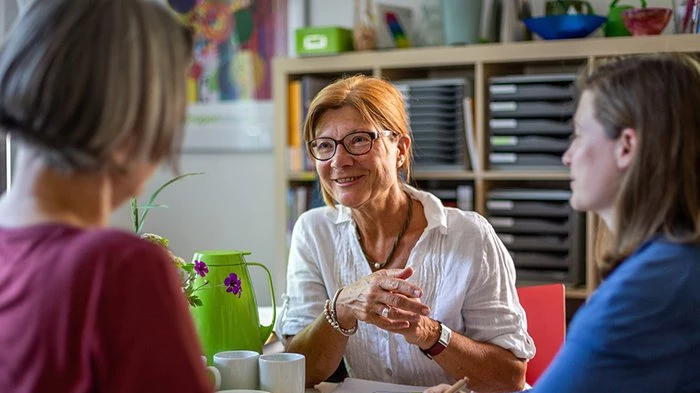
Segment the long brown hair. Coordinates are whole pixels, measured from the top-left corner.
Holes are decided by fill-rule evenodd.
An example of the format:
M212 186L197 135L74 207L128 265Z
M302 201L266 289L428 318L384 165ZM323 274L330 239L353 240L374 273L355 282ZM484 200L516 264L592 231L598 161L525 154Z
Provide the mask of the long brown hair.
M700 101L700 64L690 56L678 54L657 54L607 60L584 73L579 80L580 91L587 90L593 92L595 115L610 139L617 139L624 128L633 128L637 135L637 152L633 163L623 178L616 202L616 220L606 241L602 242L604 249L600 268L603 276L608 275L644 242L660 234L671 242L700 244L700 191L698 177L700 173L700 111L697 106Z
M406 135L410 137L410 132L407 114L405 110L403 97L400 91L392 84L382 79L361 75L357 75L338 80L322 89L313 100L310 105L304 127L304 139L308 146L308 142L315 138L318 124L326 111L348 106L355 108L365 121L373 125L378 130L389 130L400 136ZM412 156L411 146L407 152L407 157L398 171L403 174L405 181L409 181L410 177ZM327 205L333 207L334 203L333 196L322 184L321 194Z

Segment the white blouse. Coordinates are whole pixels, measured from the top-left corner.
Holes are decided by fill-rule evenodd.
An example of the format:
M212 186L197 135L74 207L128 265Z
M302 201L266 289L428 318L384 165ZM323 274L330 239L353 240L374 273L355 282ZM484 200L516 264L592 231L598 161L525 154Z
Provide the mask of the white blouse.
M531 359L535 352L532 340L526 332L527 322L515 290L515 272L512 258L486 219L476 213L446 207L432 194L405 185L406 192L423 205L428 225L411 252L406 265L414 268L414 274L407 280L423 288L422 302L430 306L432 318L440 321L456 332L477 341L492 343L511 351L519 358ZM284 307L276 325L277 336L295 335L322 314L325 300L332 297L336 290L372 273L360 246L349 208L339 205L337 211L326 206L307 211L299 217L293 229L287 276L287 292L284 296ZM350 337L345 354L345 363L351 377L402 384L425 386L454 382L439 365L425 356L417 346L408 344L401 335L388 332L373 325L360 322L356 334Z

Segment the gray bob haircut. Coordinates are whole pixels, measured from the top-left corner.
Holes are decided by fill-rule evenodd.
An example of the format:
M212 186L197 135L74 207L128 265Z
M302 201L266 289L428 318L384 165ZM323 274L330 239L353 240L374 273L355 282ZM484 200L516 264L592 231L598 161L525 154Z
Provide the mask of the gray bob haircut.
M186 78L192 59L192 38L188 30L177 21L172 13L161 5L148 0L36 0L22 13L0 48L0 128L31 148L37 156L56 169L64 172L101 170L115 167L113 151L126 143L133 147L128 163L144 161L156 162L169 157L173 165L182 141L187 102L186 91Z

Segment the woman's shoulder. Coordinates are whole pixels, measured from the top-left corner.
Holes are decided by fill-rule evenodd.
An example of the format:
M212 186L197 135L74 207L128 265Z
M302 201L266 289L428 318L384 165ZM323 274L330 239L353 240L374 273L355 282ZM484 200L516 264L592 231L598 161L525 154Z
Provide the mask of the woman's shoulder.
M163 248L141 239L134 234L126 231L112 228L87 230L77 232L67 245L67 253L73 255L78 260L87 260L107 262L115 267L123 263L131 263L135 261L142 265L149 263L160 263L168 260L167 254Z
M636 307L652 308L654 304L661 306L677 304L681 301L692 301L700 304L700 287L696 286L700 278L700 245L673 243L662 238L658 238L647 242L623 262L605 279L591 299L605 304L609 303L620 307L625 304Z
M642 285L646 285L650 288L656 288L655 292L664 292L668 294L691 291L700 301L700 287L696 286L700 279L700 244L686 244L674 242L663 237L659 237L644 244L615 270L610 276L611 281L619 282L623 287L630 283L638 283ZM657 297L662 295L657 293Z
M147 268L159 271L167 271L169 259L165 250L161 247L149 243L133 234L123 230L107 228L93 229L86 229L64 224L50 223L12 230L6 230L7 243L12 245L13 257L21 259L48 274L60 274L65 277L71 276L76 280L90 280L96 275L105 277L118 271L123 272Z
M317 220L323 217L329 217L327 218L333 217L337 215L338 209L333 209L328 206L324 205L319 207L312 208L305 211L300 214L299 218L307 219L315 219Z
M476 212L464 210L454 207L446 207L438 197L430 192L417 189L407 186L406 188L412 196L418 200L423 204L426 217L430 226L443 226L446 233L459 232L461 233L466 232L471 235L488 233L492 231L491 225L483 216Z
M88 248L95 248L105 250L121 250L135 249L146 250L153 249L153 245L141 239L133 233L114 228L107 228L103 229L98 229L82 231L74 240L77 245Z
M23 243L40 241L42 245L48 247L59 246L68 251L76 249L87 249L96 247L118 249L124 246L137 245L145 243L139 237L129 232L114 228L86 229L62 223L43 223L26 227L9 229L4 229L0 228L0 233L15 242Z
M638 341L659 342L659 337L667 337L662 340L666 346L670 345L669 337L679 337L679 348L690 349L688 332L698 332L700 327L700 317L692 311L700 308L700 286L696 285L700 277L700 248L696 245L679 244L657 239L645 243L606 278L577 313L567 333L567 340L594 343L607 350L626 350L635 346L633 343ZM700 344L700 335L693 339Z
M660 236L647 242L638 249L637 254L640 254L647 258L655 256L664 256L674 258L689 259L696 259L700 253L700 244L688 243L681 243L670 240L664 236Z
M466 231L472 234L477 234L484 235L494 233L492 226L486 218L480 214L474 211L467 211L452 207L445 207L448 227L450 231Z
M300 225L313 229L319 227L324 227L345 221L351 220L351 217L349 213L344 210L348 209L337 205L335 209L328 206L322 206L320 207L312 208L300 214L295 225Z
M652 274L665 274L682 273L682 277L693 273L700 275L700 244L683 243L673 242L661 236L646 242L642 245L622 263L618 270L624 273L627 272L637 274L643 273Z

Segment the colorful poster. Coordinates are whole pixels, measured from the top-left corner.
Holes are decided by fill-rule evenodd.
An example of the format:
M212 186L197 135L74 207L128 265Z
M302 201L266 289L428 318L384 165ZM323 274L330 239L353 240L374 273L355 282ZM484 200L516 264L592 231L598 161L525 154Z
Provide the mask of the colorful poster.
M195 34L195 61L190 74L188 95L192 102L205 102L232 101L242 99L271 100L271 61L274 56L286 54L287 38L287 0L168 0L169 5Z
M272 147L273 124L272 83L271 67L273 56L286 55L287 41L287 0L168 0L168 4L178 15L184 24L193 30L195 37L195 60L190 72L188 82L188 98L191 103L188 113L187 130L183 146L183 152L210 152L269 151Z

